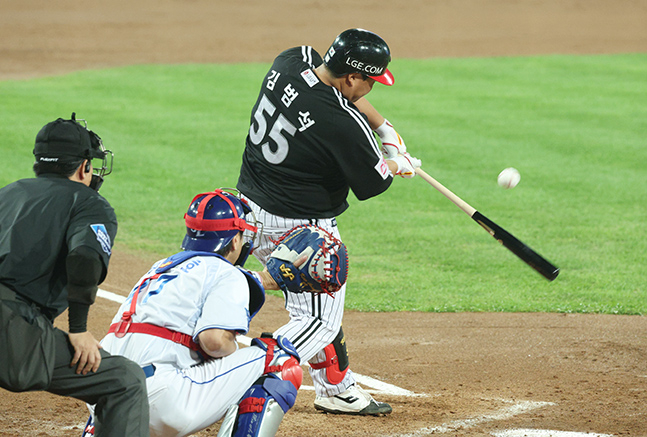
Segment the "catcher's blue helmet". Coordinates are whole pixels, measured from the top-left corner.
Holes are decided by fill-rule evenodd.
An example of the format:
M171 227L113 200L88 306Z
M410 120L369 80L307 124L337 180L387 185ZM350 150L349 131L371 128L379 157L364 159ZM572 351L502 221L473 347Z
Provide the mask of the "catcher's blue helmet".
M247 203L228 191L218 189L212 192L202 193L194 197L184 217L187 229L182 245L182 250L216 252L223 248L241 231L249 238L249 246L244 248L245 258L251 251L253 247L253 241L258 231L256 220L251 224L246 221L247 214L253 219L253 213Z

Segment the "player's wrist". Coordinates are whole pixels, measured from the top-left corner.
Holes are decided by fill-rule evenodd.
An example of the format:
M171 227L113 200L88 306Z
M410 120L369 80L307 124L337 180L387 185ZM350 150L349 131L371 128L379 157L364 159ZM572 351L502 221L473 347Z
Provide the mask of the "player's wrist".
M250 272L262 285L265 290L279 290L280 288L277 283L266 268L262 272L250 271Z
M374 130L381 139L384 135L386 135L389 130L393 129L392 125L390 124L386 118L385 118L383 123L375 129Z

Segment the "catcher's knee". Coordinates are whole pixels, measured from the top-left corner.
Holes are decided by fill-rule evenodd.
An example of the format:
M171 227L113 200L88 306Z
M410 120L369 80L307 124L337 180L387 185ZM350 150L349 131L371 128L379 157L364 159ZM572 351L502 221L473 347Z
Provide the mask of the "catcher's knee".
M94 419L92 415L90 415L88 421L87 421L82 434L82 437L93 437L95 434L95 428Z
M260 338L256 338L252 340L252 345L260 348L266 352L266 356L264 374L274 374L283 380L291 382L297 391L300 387L302 382L302 370L300 366L300 358L296 349L288 339L280 335L276 339L272 338L272 334L268 333L263 333Z
M348 370L349 364L349 360L346 346L345 337L341 326L339 332L333 342L324 348L326 358L325 361L318 363L310 363L310 366L314 369L326 368L326 377L331 384L338 384L342 382Z
M302 381L302 370L299 363L299 358L295 348L287 339L280 336L276 339L268 337L255 338L251 344L266 351L266 359L264 373L243 396L239 403L230 407L225 415L218 434L219 437L235 437L252 435L259 437L267 437L275 435L284 415L295 403L298 389Z

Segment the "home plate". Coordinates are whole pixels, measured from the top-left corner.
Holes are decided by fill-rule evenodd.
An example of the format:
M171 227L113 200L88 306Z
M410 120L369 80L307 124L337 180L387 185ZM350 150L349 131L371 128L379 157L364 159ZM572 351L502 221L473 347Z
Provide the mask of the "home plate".
M609 434L597 434L577 432L573 432L550 430L524 429L516 429L514 430L506 430L492 433L493 436L498 437L584 437L582 436L591 437L613 437Z

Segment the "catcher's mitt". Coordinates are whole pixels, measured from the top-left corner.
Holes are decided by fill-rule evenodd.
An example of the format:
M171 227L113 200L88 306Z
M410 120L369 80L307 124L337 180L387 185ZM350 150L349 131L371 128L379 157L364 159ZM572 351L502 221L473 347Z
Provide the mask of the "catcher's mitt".
M325 293L333 296L346 282L348 271L348 256L346 246L338 239L320 227L313 225L301 225L293 228L284 234L275 242L277 246L271 254L266 266L271 276L283 290L298 293L307 292L316 293Z

